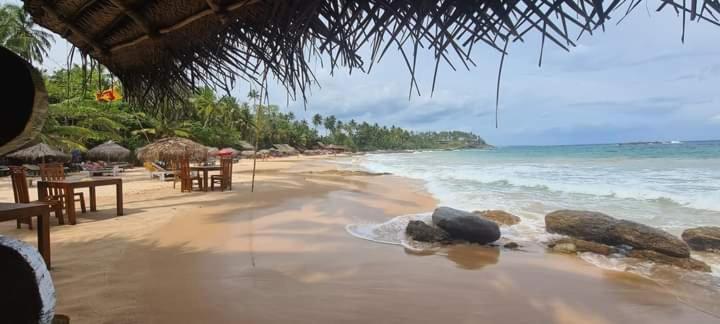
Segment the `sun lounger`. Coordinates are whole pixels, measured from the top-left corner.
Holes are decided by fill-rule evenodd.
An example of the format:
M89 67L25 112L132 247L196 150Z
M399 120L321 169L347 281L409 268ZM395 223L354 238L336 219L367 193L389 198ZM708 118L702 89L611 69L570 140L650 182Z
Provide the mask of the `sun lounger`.
M149 171L151 178L159 177L161 181L165 181L167 177L174 177L175 173L172 171L165 170L164 168L153 162L145 162L144 167Z
M118 177L122 169L120 167L116 166L111 168L110 167L104 168L97 170L88 170L89 175L92 176L113 176Z

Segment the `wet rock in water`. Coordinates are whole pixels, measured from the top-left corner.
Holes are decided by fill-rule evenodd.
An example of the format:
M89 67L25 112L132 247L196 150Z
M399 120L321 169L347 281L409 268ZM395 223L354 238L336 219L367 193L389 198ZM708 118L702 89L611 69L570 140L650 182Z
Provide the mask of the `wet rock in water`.
M550 246L551 250L554 252L558 253L573 254L577 252L577 249L574 243L558 243Z
M617 250L613 247L600 243L578 239L570 238L562 238L552 242L548 245L553 251L561 253L590 252L603 255L609 255L617 252Z
M607 215L598 212L569 210L560 210L547 214L545 218L546 228L547 232L561 234L584 240L603 243L608 242L608 230L611 225L615 224L617 220Z
M520 245L518 243L514 242L510 242L505 244L504 243L503 247L509 249L516 249L520 247Z
M685 230L682 234L682 238L693 250L702 251L713 251L720 252L720 227L714 226L704 226Z
M452 240L460 240L474 243L485 244L493 242L500 238L500 233L499 226L495 223L472 213L447 207L439 207L433 212L432 219L433 224L434 224L447 232Z
M690 251L686 243L669 233L659 229L627 220L619 220L601 213L588 211L560 210L548 214L545 218L547 232L567 235L579 239L610 245L627 245L637 249L650 250L676 257L689 257Z
M424 242L432 242L430 243L447 241L449 237L447 232L442 229L435 227L429 225L421 221L414 220L409 222L406 228L406 234L414 239L414 240Z
M517 216L501 210L486 210L484 211L474 211L473 214L479 215L500 225L506 225L511 226L520 223L521 218Z
M630 221L624 220L618 220L613 225L608 228L609 241L604 241L613 245L625 244L641 250L650 250L671 256L683 258L688 258L690 255L690 250L688 245L684 241L665 231L645 225Z
M632 250L626 256L662 264L675 266L683 269L695 271L711 272L710 266L703 262L689 257L674 257L650 250Z

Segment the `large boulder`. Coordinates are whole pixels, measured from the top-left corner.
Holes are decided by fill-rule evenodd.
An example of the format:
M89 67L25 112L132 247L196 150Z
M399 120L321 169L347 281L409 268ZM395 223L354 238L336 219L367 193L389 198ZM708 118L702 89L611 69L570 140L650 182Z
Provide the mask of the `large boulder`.
M547 214L545 218L546 228L547 232L561 234L584 240L605 243L609 241L608 230L617 220L607 215L598 212L569 210L560 210Z
M521 218L515 215L509 213L502 210L487 210L483 211L475 211L472 213L480 216L492 221L500 225L505 225L509 226L514 225L520 223Z
M631 221L623 220L618 220L608 228L609 236L609 241L602 242L614 245L626 244L636 249L655 251L670 256L685 258L690 257L690 250L688 245L680 239L665 231Z
M645 260L661 264L676 266L677 267L688 270L706 272L711 272L711 267L702 261L687 257L675 257L649 250L632 250L626 255L629 257Z
M682 238L693 250L704 251L720 251L720 227L714 226L705 226L685 230L682 234Z
M450 238L447 232L439 228L431 226L421 221L414 220L410 221L406 228L406 234L412 238L417 241L434 243L435 242L441 242L446 241Z
M452 240L460 240L474 243L485 244L493 242L499 239L501 234L498 225L491 221L478 216L469 212L459 210L447 207L439 207L433 212L432 219L433 224L434 224L447 232Z

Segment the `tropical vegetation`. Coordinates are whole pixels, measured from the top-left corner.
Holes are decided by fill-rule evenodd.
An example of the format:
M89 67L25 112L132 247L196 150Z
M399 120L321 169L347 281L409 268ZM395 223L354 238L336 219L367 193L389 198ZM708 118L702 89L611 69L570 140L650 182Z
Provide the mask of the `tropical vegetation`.
M211 147L239 147L246 143L257 143L259 149L270 147L274 144L288 144L300 148L315 148L319 143L342 145L357 151L448 148L484 144L481 138L471 133L459 132L415 132L394 126L389 127L352 120L344 121L333 115L323 116L315 113L310 120L298 119L293 112L284 112L276 105L261 105L258 91L250 91L246 98L237 98L227 94L220 94L210 88L205 88L180 103L152 106L133 106L121 100L99 101L96 96L97 92L115 88L121 93L121 85L100 65L92 63L57 70L44 76L49 102L49 116L40 135L41 141L66 151L77 150L83 151L110 139L133 150L157 139L172 136L186 137ZM42 63L54 39L49 33L36 27L29 15L18 6L6 5L0 7L0 44L34 63Z
M95 98L95 91L113 86L110 75L84 70L78 65L69 70L61 69L45 77L50 103L49 116L41 136L42 141L67 151L75 149L84 150L108 140L112 140L132 149L139 147L157 139L170 136L186 137L208 146L217 147L240 147L242 142L258 143L259 148L267 148L275 144L288 144L302 148L315 148L319 143L342 145L357 151L452 148L485 143L481 138L471 133L461 132L415 132L394 126L389 127L352 120L344 121L333 115L323 116L317 113L309 120L298 119L293 112L284 112L276 105L259 105L256 92L249 93L245 101L226 94L221 96L210 88L203 88L184 103L166 107L136 107L122 101L108 102L98 102Z
M37 27L29 14L17 5L7 4L0 6L0 45L4 46L30 62L41 64L48 52L54 40L53 36L48 32Z

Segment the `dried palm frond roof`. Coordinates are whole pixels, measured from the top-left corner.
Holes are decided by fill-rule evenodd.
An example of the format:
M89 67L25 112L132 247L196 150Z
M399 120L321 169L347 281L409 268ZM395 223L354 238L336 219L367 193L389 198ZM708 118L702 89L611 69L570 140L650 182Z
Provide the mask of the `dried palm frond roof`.
M91 149L87 152L87 156L92 159L96 159L100 160L104 159L115 160L122 160L127 159L131 152L130 150L112 141L108 141L95 147Z
M173 137L160 139L136 150L137 158L142 161L178 161L186 158L192 161L206 161L208 153L208 147L185 138Z
M242 140L238 142L238 146L240 146L241 150L254 150L254 146L248 142Z
M321 57L333 70L339 66L366 71L391 48L399 48L411 73L411 90L415 84L415 58L420 47L433 51L437 62L435 72L441 62L454 69L460 65L472 66L471 49L478 44L490 46L504 53L508 41L522 40L530 32L543 34L543 45L546 39L563 48L571 47L579 36L602 26L614 15L624 17L640 4L642 0L514 0L507 1L473 0L360 0L356 1L324 0L68 0L24 0L25 6L36 22L66 38L84 53L96 59L119 77L130 100L143 103L158 103L167 99L181 99L189 90L206 85L227 89L238 78L261 84L268 72L283 84L293 97L306 91L315 81L309 62L311 57ZM690 19L719 23L720 4L718 0L659 0L659 10L668 8ZM370 49L370 58L364 61L359 52L362 47Z
M8 158L10 158L28 161L41 161L54 160L65 161L70 160L71 156L70 155L55 149L44 143L41 143L22 149L7 155Z

